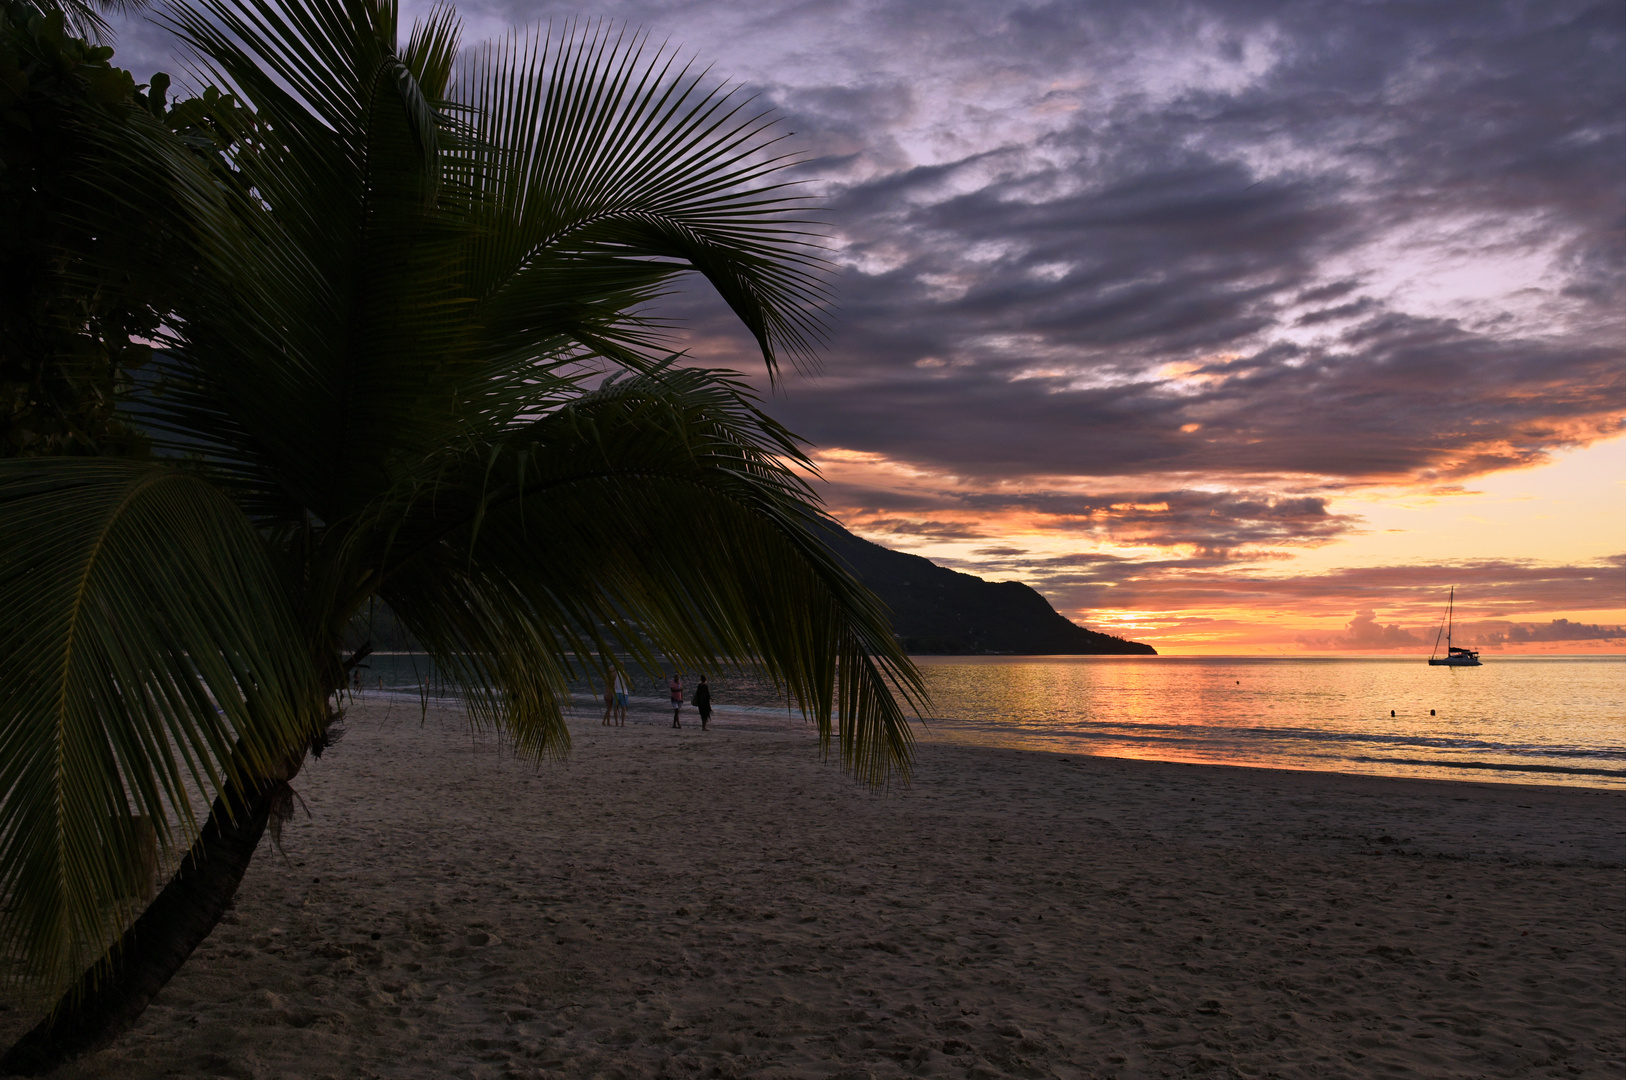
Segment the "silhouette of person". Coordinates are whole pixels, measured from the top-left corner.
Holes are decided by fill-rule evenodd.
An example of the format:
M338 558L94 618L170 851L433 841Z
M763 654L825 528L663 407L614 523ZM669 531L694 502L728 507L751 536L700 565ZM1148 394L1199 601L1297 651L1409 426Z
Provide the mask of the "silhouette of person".
M668 685L673 715L672 728L681 728L680 713L683 702L683 685L680 675L674 671Z
M700 717L702 731L707 730L712 712L710 689L705 675L701 675L696 689L693 695L692 702Z

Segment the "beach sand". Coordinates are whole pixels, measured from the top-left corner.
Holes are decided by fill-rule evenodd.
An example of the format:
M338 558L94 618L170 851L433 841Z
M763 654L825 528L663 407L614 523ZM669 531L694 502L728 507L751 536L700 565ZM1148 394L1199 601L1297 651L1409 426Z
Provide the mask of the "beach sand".
M744 730L724 712L709 732L672 730L647 706L623 729L578 719L569 762L538 767L512 758L495 738L469 735L457 710L402 702L354 706L344 740L295 782L309 809L285 830L286 860L264 844L229 915L129 1034L56 1074L63 1077L1111 1077L1623 1076L1626 1052L1626 795L1596 790L1405 780L1103 759L925 742L912 786L876 795L820 759L806 730Z

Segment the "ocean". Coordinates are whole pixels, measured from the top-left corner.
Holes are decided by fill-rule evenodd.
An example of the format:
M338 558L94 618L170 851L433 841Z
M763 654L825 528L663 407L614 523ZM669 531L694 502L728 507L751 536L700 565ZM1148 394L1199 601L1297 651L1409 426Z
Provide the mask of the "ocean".
M921 737L1074 754L1385 775L1626 788L1626 657L1490 656L1480 668L1431 668L1419 657L1335 658L1309 657L917 657L934 704L918 731ZM721 723L786 723L786 704L761 679L717 673L711 677ZM407 688L431 672L422 657L373 657L369 685L382 673L388 688ZM640 676L633 699L647 706L660 702L664 684Z
M1513 657L1488 659L1481 668L1430 668L1421 658L1305 658L1129 657L965 658L933 657L919 659L943 719L937 726L947 738L1082 754L1403 776L1626 787L1626 657Z

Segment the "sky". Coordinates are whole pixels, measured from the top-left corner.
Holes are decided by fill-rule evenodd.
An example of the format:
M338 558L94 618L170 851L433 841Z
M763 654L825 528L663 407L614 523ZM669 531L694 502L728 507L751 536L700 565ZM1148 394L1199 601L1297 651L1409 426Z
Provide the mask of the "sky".
M533 0L477 0L459 5L469 43L517 26L603 16L702 62L777 112L827 227L838 301L818 366L763 389L770 412L810 442L828 509L859 535L989 579L1028 581L1074 621L1182 654L1427 652L1454 585L1457 641L1500 653L1626 652L1626 6L1616 2L1296 2L759 0L604 0L590 10ZM752 344L720 303L699 288L670 297L659 312L686 324L681 344L697 362L761 372ZM118 62L137 73L175 68L162 33L133 17L120 27Z

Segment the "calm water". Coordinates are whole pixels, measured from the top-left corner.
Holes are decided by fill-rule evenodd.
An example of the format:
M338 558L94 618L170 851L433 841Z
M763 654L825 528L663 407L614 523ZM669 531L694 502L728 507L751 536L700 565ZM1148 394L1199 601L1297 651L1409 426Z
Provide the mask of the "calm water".
M1394 775L1626 788L1626 657L1493 657L1477 669L1429 668L1420 658L1006 657L917 657L935 702L924 736L1067 753ZM765 684L752 679L713 675L720 721L785 718L785 707ZM416 683L405 658L379 657L373 660L391 687ZM653 680L640 678L633 697L653 702L665 694Z
M943 722L931 726L947 737L1097 755L1415 776L1626 787L1626 658L1493 658L1477 669L1431 668L1417 658L921 658Z

